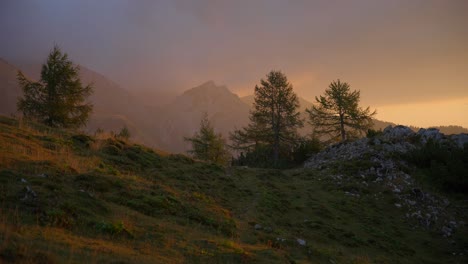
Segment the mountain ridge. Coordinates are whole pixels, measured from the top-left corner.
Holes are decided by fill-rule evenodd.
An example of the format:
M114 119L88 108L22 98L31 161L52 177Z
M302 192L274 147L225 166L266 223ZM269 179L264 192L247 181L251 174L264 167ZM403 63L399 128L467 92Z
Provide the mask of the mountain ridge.
M227 138L233 129L245 126L249 121L249 114L253 100L253 95L240 97L228 89L227 85L217 85L214 81L210 80L186 90L177 96L167 95L162 97L163 103L159 100L141 96L135 96L130 92L105 76L80 64L80 75L84 84L94 83L94 94L90 97L95 107L94 112L86 128L89 133L94 133L98 128L115 132L125 126L129 127L133 140L176 153L184 152L190 147L182 138L190 136L199 128L199 123L203 114L206 112L216 131L222 134ZM0 58L0 112L7 115L16 114L16 98L22 94L16 79L16 73L20 68ZM22 69L26 75L34 79L39 77L40 65L24 64ZM468 132L468 129L458 126L447 126L445 127L438 127L442 133L455 133ZM307 120L307 115L304 111L306 107L310 107L312 103L299 96L301 115L303 119ZM375 129L379 130L396 123L375 120ZM304 127L299 130L303 136L311 133L312 129L306 121ZM154 98L158 98L158 93L154 91L150 95ZM412 127L414 131L420 128Z

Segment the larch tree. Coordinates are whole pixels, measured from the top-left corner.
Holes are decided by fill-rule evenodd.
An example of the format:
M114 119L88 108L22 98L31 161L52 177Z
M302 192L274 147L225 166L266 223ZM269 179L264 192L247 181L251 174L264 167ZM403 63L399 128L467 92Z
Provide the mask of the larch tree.
M200 125L199 131L194 134L193 137L186 137L185 140L191 143L192 147L188 152L188 153L192 154L194 158L207 161L210 161L221 165L225 165L229 161L230 155L227 149L225 140L221 134L216 134L212 125L208 118L208 115L205 113L201 120Z
M369 107L364 109L359 106L360 96L360 91L351 91L348 83L338 80L330 83L323 96L315 97L317 103L305 111L309 114L309 123L314 126L315 132L319 135L326 135L333 141L343 141L364 133L373 126L372 118L376 113L376 111L371 111Z
M54 46L47 59L46 63L42 65L40 82L30 80L19 70L17 78L23 92L23 97L18 100L17 104L18 110L22 113L25 118L31 118L52 127L77 128L85 125L92 111L93 107L90 103L86 102L87 98L92 94L92 86L88 85L84 86L79 77L79 67L74 65L66 53L62 53L58 46Z
M266 79L261 79L260 86L255 86L254 100L253 109L250 113L250 122L247 127L239 130L235 130L231 135L234 148L241 149L246 149L257 146L261 144L271 147L272 151L272 160L276 165L280 158L281 148L285 146L292 146L297 138L297 128L302 127L302 120L300 119L299 102L296 94L294 93L292 84L288 80L286 75L280 71L272 71L266 75Z

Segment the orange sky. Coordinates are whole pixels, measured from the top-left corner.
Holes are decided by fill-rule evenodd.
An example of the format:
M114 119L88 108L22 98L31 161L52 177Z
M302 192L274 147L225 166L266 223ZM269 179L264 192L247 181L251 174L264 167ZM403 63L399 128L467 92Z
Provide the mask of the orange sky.
M390 120L396 123L403 124L411 124L416 126L425 127L440 125L451 125L456 124L468 128L468 97L463 98L419 103L414 103L390 105L385 105L377 107L378 113L376 117L381 120Z
M99 72L130 90L162 90L178 93L210 80L222 85L241 95L252 94L255 85L271 70L281 70L286 73L299 95L309 100L322 93L330 82L339 78L361 92L362 103L377 108L381 119L416 125L441 125L451 121L455 125L468 125L461 113L467 109L462 98L468 98L468 1L464 0L352 0L304 0L290 1L268 0L224 0L94 1L90 0L74 1L45 0L39 1L0 1L0 57L12 62L42 62L54 44L58 44L76 62Z

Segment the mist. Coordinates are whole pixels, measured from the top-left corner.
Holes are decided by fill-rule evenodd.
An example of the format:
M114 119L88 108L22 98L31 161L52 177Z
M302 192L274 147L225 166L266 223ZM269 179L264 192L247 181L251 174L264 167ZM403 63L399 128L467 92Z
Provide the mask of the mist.
M103 74L130 91L168 91L177 93L209 80L226 85L239 96L251 94L255 85L269 70L278 69L286 73L299 95L309 100L322 93L331 81L338 78L350 83L352 88L361 90L363 103L374 107L412 103L422 104L439 100L448 101L462 98L468 103L468 34L467 1L271 1L216 1L212 0L194 1L92 1L55 1L47 0L27 1L8 0L0 2L0 57L16 63L42 63L50 49L57 43L76 62Z

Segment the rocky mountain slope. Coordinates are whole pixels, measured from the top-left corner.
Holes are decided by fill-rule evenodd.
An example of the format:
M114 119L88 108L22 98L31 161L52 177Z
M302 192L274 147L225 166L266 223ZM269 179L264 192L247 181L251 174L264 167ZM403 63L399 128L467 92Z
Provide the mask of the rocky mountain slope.
M371 188L384 188L392 195L395 208L401 211L405 220L412 226L418 226L437 233L449 239L460 228L464 230L468 217L466 204L460 207L453 206L447 198L424 188L421 183L416 180L412 166L408 161L409 153L422 149L428 144L441 144L452 153L456 148L461 152L465 151L465 159L468 157L468 134L444 135L437 129L421 129L417 132L406 126L388 126L382 133L370 138L365 138L352 142L339 143L331 146L314 156L305 163L304 167L317 169L329 172L329 177L339 186L352 183L356 186L345 193L351 197L358 198L369 195L361 190ZM468 171L468 159L461 164L465 172ZM374 194L374 199L379 202L381 194ZM352 175L347 175L350 168L345 168L350 165ZM436 177L444 177L442 174ZM464 254L468 252L459 252Z

